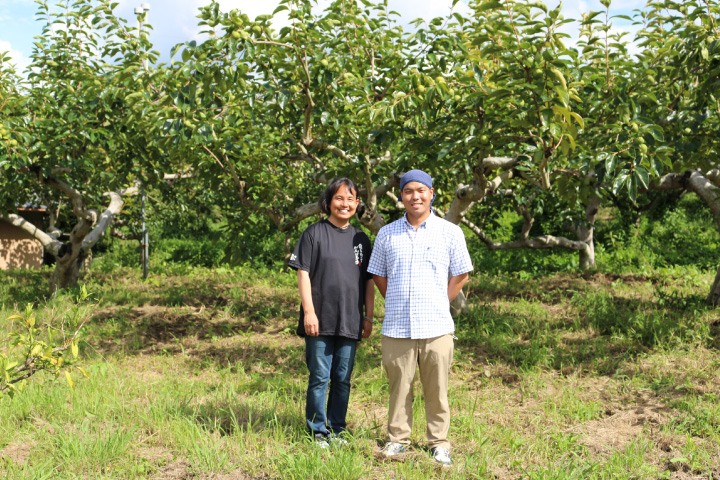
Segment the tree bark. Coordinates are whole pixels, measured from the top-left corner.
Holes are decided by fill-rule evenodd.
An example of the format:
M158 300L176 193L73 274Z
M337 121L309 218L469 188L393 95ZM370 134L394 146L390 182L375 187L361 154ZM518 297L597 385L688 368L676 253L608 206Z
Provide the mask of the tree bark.
M719 267L713 284L711 288L710 292L707 298L707 302L708 304L716 307L720 306L720 267Z
M651 185L651 189L663 191L679 189L685 189L698 195L708 206L718 229L720 232L720 189L717 185L720 181L720 172L717 168L705 173L698 170L691 170L687 171L682 174L674 173L663 176L657 183ZM706 300L709 305L716 306L720 306L720 267L717 272L713 285Z
M284 266L283 268L286 273L289 271L289 263L291 255L293 250L293 246L291 242L291 233L293 233L289 230L285 232L284 245Z
M108 207L98 218L96 211L85 209L83 197L76 190L65 187L63 191L70 192L74 207L73 211L81 218L73 229L67 242L62 243L17 215L9 214L5 219L26 232L41 242L46 251L56 257L56 266L50 280L50 286L52 291L76 285L84 262L92 248L99 240L112 223L113 218L121 211L124 204L121 193L127 194L134 193L134 189L127 189L120 192L112 192L104 194L112 199ZM64 183L54 180L51 184Z
M586 223L578 227L576 233L578 240L585 243L588 248L579 250L579 267L584 271L595 267L594 231L594 226L601 201L600 197L594 194L586 207Z

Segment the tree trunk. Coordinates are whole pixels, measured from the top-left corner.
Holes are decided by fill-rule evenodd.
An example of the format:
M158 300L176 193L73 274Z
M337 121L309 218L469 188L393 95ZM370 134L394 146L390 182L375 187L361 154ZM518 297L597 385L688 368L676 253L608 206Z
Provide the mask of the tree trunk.
M655 190L666 191L680 189L686 189L698 195L707 205L715 222L717 228L720 230L720 189L717 184L720 183L720 171L716 169L704 173L698 170L689 170L682 174L674 173L668 174L662 177L657 183L650 187ZM720 306L720 268L719 268L714 281L713 285L707 298L707 303L714 306Z
M290 257L293 251L293 246L291 242L291 231L285 231L284 248L285 253L284 258L284 272L288 273Z
M76 285L85 259L93 247L111 225L114 217L120 212L124 204L121 194L134 194L138 190L134 187L115 192L109 192L104 195L111 197L110 205L99 217L94 210L86 210L84 206L84 200L79 192L54 179L51 184L62 186L61 190L70 196L75 206L73 211L80 219L71 232L69 241L63 244L53 236L49 235L15 214L0 216L41 242L46 251L56 257L56 266L50 280L50 286L52 291Z
M456 318L462 314L469 312L469 307L466 296L462 290L458 295L451 303L451 314L453 318Z
M375 236L384 225L385 227L385 217L374 209L370 208L365 204L361 202L362 203L358 206L357 215L362 225L369 229Z
M719 267L713 284L707 299L708 304L716 307L720 306L720 269Z
M586 208L586 224L577 228L577 234L578 240L587 244L588 248L579 250L579 267L584 271L595 267L594 231L594 225L601 201L600 196L593 195Z
M53 293L58 290L77 285L81 270L86 256L86 252L81 242L73 244L69 242L63 246L63 251L64 255L57 257L56 265L50 280L50 286Z

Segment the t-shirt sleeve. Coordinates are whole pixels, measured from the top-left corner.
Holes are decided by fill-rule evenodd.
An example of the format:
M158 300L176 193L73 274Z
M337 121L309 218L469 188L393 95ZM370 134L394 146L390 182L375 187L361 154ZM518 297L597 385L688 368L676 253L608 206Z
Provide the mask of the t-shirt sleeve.
M472 271L473 267L471 259L467 247L465 236L460 227L453 228L453 244L451 249L450 262L450 275L455 276Z
M386 250L386 242L387 236L386 231L383 227L378 234L372 250L368 267L368 274L373 275L377 275L383 277L387 277Z
M312 260L312 255L314 244L314 239L310 227L303 232L303 233L297 243L288 263L288 266L296 270L303 270L309 272Z

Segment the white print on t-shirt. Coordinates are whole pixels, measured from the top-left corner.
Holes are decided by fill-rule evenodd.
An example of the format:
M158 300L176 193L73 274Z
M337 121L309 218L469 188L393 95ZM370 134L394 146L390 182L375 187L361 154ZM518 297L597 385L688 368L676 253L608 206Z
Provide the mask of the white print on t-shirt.
M297 260L295 259L297 258L295 254L291 254L290 258L290 262L291 261Z
M357 244L359 245L354 246L355 261L356 265L361 266L362 266L363 256L362 248L362 244Z

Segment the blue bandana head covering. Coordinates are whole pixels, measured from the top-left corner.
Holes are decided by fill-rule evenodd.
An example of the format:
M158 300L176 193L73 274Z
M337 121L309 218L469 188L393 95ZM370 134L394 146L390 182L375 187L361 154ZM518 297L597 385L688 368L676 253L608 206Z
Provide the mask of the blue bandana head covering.
M402 191L407 183L414 182L418 182L425 185L429 188L433 188L432 185L432 177L427 173L421 170L414 169L407 172L401 177L400 182L400 191ZM434 201L436 196L433 193L433 198L431 202L431 206Z
M401 177L400 182L400 190L402 191L407 183L415 181L421 183L425 185L429 188L432 188L432 179L430 175L425 172L421 170L414 169L407 172Z

